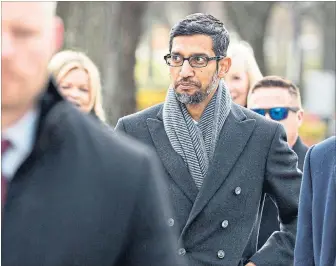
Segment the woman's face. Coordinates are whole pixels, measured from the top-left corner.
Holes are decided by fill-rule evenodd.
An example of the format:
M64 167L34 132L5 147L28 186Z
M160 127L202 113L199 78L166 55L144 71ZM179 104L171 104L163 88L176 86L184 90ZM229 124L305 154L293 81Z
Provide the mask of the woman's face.
M60 91L63 96L69 101L79 108L82 112L88 113L92 110L93 106L93 102L91 99L91 90L89 81L89 77L86 71L82 69L76 68L77 69L70 70L59 82Z
M246 106L247 102L247 98L249 89L249 82L248 75L245 69L243 60L236 60L233 57L232 61L232 65L230 69L224 78L227 85L230 91L231 96L234 102L242 106Z

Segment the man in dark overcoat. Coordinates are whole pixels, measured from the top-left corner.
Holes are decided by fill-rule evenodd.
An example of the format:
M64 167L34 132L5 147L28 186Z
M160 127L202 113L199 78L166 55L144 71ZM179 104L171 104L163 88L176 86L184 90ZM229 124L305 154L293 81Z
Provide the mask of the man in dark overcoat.
M167 198L164 194L166 188L160 163L155 154L142 144L128 138L114 134L90 116L82 113L60 96L53 80L48 78L47 67L50 58L62 41L62 24L59 18L55 18L55 2L3 2L2 7L2 96L1 100L2 126L1 155L2 159L1 180L2 212L1 223L1 266L129 266L186 265L176 254L177 236L175 239L166 221L171 214Z
M169 67L172 83L168 90L165 102L134 114L119 119L116 130L122 131L150 146L155 148L166 171L166 180L170 183L169 192L174 211L173 215L168 221L173 232L179 233L179 256L187 258L192 266L234 266L238 265L277 266L287 266L293 264L293 259L298 207L298 198L302 173L297 169L297 156L288 145L284 128L281 124L268 120L249 110L233 103L229 91L222 80L232 61L225 55L229 44L229 36L222 22L210 15L200 14L193 14L178 22L172 29L170 35L169 52L164 58ZM270 237L267 245L257 251L257 239L263 202L265 194L269 194L278 207L281 226L281 230Z

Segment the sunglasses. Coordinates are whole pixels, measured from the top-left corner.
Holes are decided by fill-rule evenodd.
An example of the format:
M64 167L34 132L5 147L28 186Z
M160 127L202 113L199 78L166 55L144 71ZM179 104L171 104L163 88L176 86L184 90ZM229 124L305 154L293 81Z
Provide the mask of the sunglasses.
M301 109L297 107L275 107L273 108L266 109L260 108L252 108L251 110L263 116L264 116L268 113L272 120L279 121L286 119L288 116L289 111L295 112L295 113Z

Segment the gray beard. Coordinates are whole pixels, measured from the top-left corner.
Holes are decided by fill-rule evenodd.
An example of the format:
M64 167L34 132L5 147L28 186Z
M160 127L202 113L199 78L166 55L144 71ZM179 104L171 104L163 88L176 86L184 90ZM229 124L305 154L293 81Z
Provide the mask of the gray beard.
M217 83L219 79L217 75L217 73L215 73L212 79L205 92L200 91L196 91L193 95L189 95L186 93L177 93L175 90L175 97L176 95L177 100L183 104L198 104L205 100L216 88L217 87Z

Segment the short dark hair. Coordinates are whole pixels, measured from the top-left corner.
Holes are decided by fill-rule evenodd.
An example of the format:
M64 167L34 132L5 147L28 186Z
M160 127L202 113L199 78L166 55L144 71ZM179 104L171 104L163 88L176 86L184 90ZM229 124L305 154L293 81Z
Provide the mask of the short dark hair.
M171 52L173 40L174 37L181 36L190 36L198 34L206 35L211 37L213 42L213 50L216 56L226 56L228 47L230 42L229 32L227 31L222 22L211 15L207 14L199 13L189 15L183 19L173 26L170 33L169 50Z
M292 82L291 81L279 76L266 76L263 78L255 83L251 89L250 93L252 94L256 90L260 88L274 87L287 89L290 95L298 100L300 106L301 108L301 97L299 88Z

